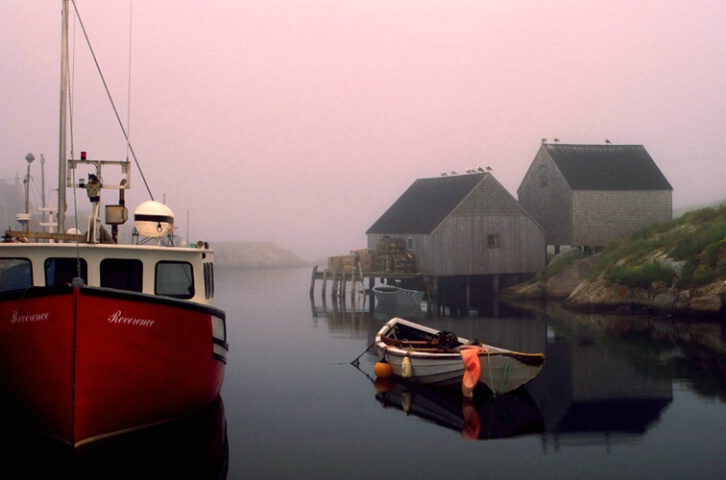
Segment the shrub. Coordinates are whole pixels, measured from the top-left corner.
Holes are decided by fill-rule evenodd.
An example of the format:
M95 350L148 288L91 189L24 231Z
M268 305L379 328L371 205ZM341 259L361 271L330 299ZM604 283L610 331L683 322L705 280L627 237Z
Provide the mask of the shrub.
M629 267L622 265L616 265L608 270L605 277L608 281L625 285L629 287L648 287L655 282L671 282L675 272L668 266L654 260L639 266Z

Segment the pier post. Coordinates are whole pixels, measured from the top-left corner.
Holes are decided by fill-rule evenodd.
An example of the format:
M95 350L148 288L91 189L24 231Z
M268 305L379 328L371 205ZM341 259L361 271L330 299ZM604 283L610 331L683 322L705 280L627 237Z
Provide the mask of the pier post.
M356 280L357 282L356 278L355 269L351 274L351 289L350 294L352 310L355 310L356 304L355 300Z
M332 300L337 301L338 293L338 272L334 270L333 275L331 297Z
M314 291L315 283L317 275L318 266L317 264L313 266L311 281L309 292L310 297L313 298L314 295Z
M328 271L327 269L323 271L323 282L321 295L324 301L326 295L327 283Z
M340 277L341 286L340 287L340 297L341 303L345 304L345 298L347 286L347 280L344 272L341 272Z
M369 306L369 313L373 315L375 308L375 296L372 291L375 281L375 277L373 276L369 276L368 279L368 286L371 293L370 301ZM364 287L365 289L365 284Z

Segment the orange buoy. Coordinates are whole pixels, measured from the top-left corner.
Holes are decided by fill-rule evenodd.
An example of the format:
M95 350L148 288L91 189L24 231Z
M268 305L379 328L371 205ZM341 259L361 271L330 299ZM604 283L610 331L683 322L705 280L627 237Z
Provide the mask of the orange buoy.
M462 392L464 396L470 398L473 396L473 392L479 381L481 372L481 368L478 356L479 349L465 348L461 348L461 354L465 369L462 380Z
M391 376L392 372L392 365L384 360L375 364L374 368L374 372L377 377L382 378L387 378Z
M392 387L393 383L391 378L379 378L381 377L375 379L374 386L376 393L385 393L390 392Z

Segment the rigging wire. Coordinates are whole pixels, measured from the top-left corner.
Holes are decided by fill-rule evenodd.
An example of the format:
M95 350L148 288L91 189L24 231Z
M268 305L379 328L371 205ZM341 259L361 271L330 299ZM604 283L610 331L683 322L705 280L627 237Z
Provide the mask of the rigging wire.
M69 130L70 150L71 158L74 158L73 121L73 94L75 75L75 43L76 37L75 33L76 23L74 20L73 43L73 68L68 68L66 73L68 77L66 80L68 100ZM75 179L75 170L74 168L72 173L73 193L74 231L78 233L78 209L76 191L77 191ZM81 278L80 242L77 238L75 242L76 262L76 278ZM66 59L70 58L68 50L68 42L64 42L66 50L65 55ZM58 216L62 215L60 209L66 206L58 204ZM58 186L59 190L66 187L64 179L63 184ZM76 18L80 21L77 10L75 19Z
M127 148L131 153L151 200L155 200L138 161L137 157L131 144L129 138L127 131L122 122L115 104L111 95L106 81L101 69L94 51L92 47L84 25L79 13L75 0L71 0L74 8L75 14L87 43L90 52L100 77L118 123L121 129L127 144Z

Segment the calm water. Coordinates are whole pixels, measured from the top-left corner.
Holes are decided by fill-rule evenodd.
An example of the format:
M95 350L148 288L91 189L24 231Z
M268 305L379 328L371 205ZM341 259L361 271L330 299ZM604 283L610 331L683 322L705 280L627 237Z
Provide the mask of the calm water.
M425 323L510 348L547 353L544 373L515 398L503 397L474 405L477 421L465 423L461 397L429 391L407 391L394 384L387 393L378 393L371 379L376 356L372 353L361 356L360 371L349 363L367 349L385 318L335 311L329 300L325 310L317 285L314 307L308 296L311 271L222 271L218 279L219 302L229 313L231 356L224 392L230 452L228 478L271 479L478 478L595 478L723 479L726 471L726 359L722 326L704 325L687 331L672 322L660 322L653 331L644 320L577 316L552 308L538 315L499 311L499 318L420 319ZM717 345L711 348L695 347L683 340L689 337Z
M323 306L318 285L313 306L308 295L311 273L309 269L260 271L218 269L216 287L218 303L228 314L230 353L221 404L184 423L71 457L60 454L35 439L20 439L3 456L7 467L20 466L31 478L51 470L57 478L381 479L481 479L488 478L601 479L723 479L726 471L726 360L724 327L718 323L689 326L668 321L574 315L553 307L536 314L499 307L494 316L475 318L418 318L423 323L513 349L545 352L547 360L543 374L517 394L492 399L477 397L473 404L465 404L459 394L373 383L374 352L364 353L387 317L335 310L329 299ZM360 355L359 369L350 363Z

